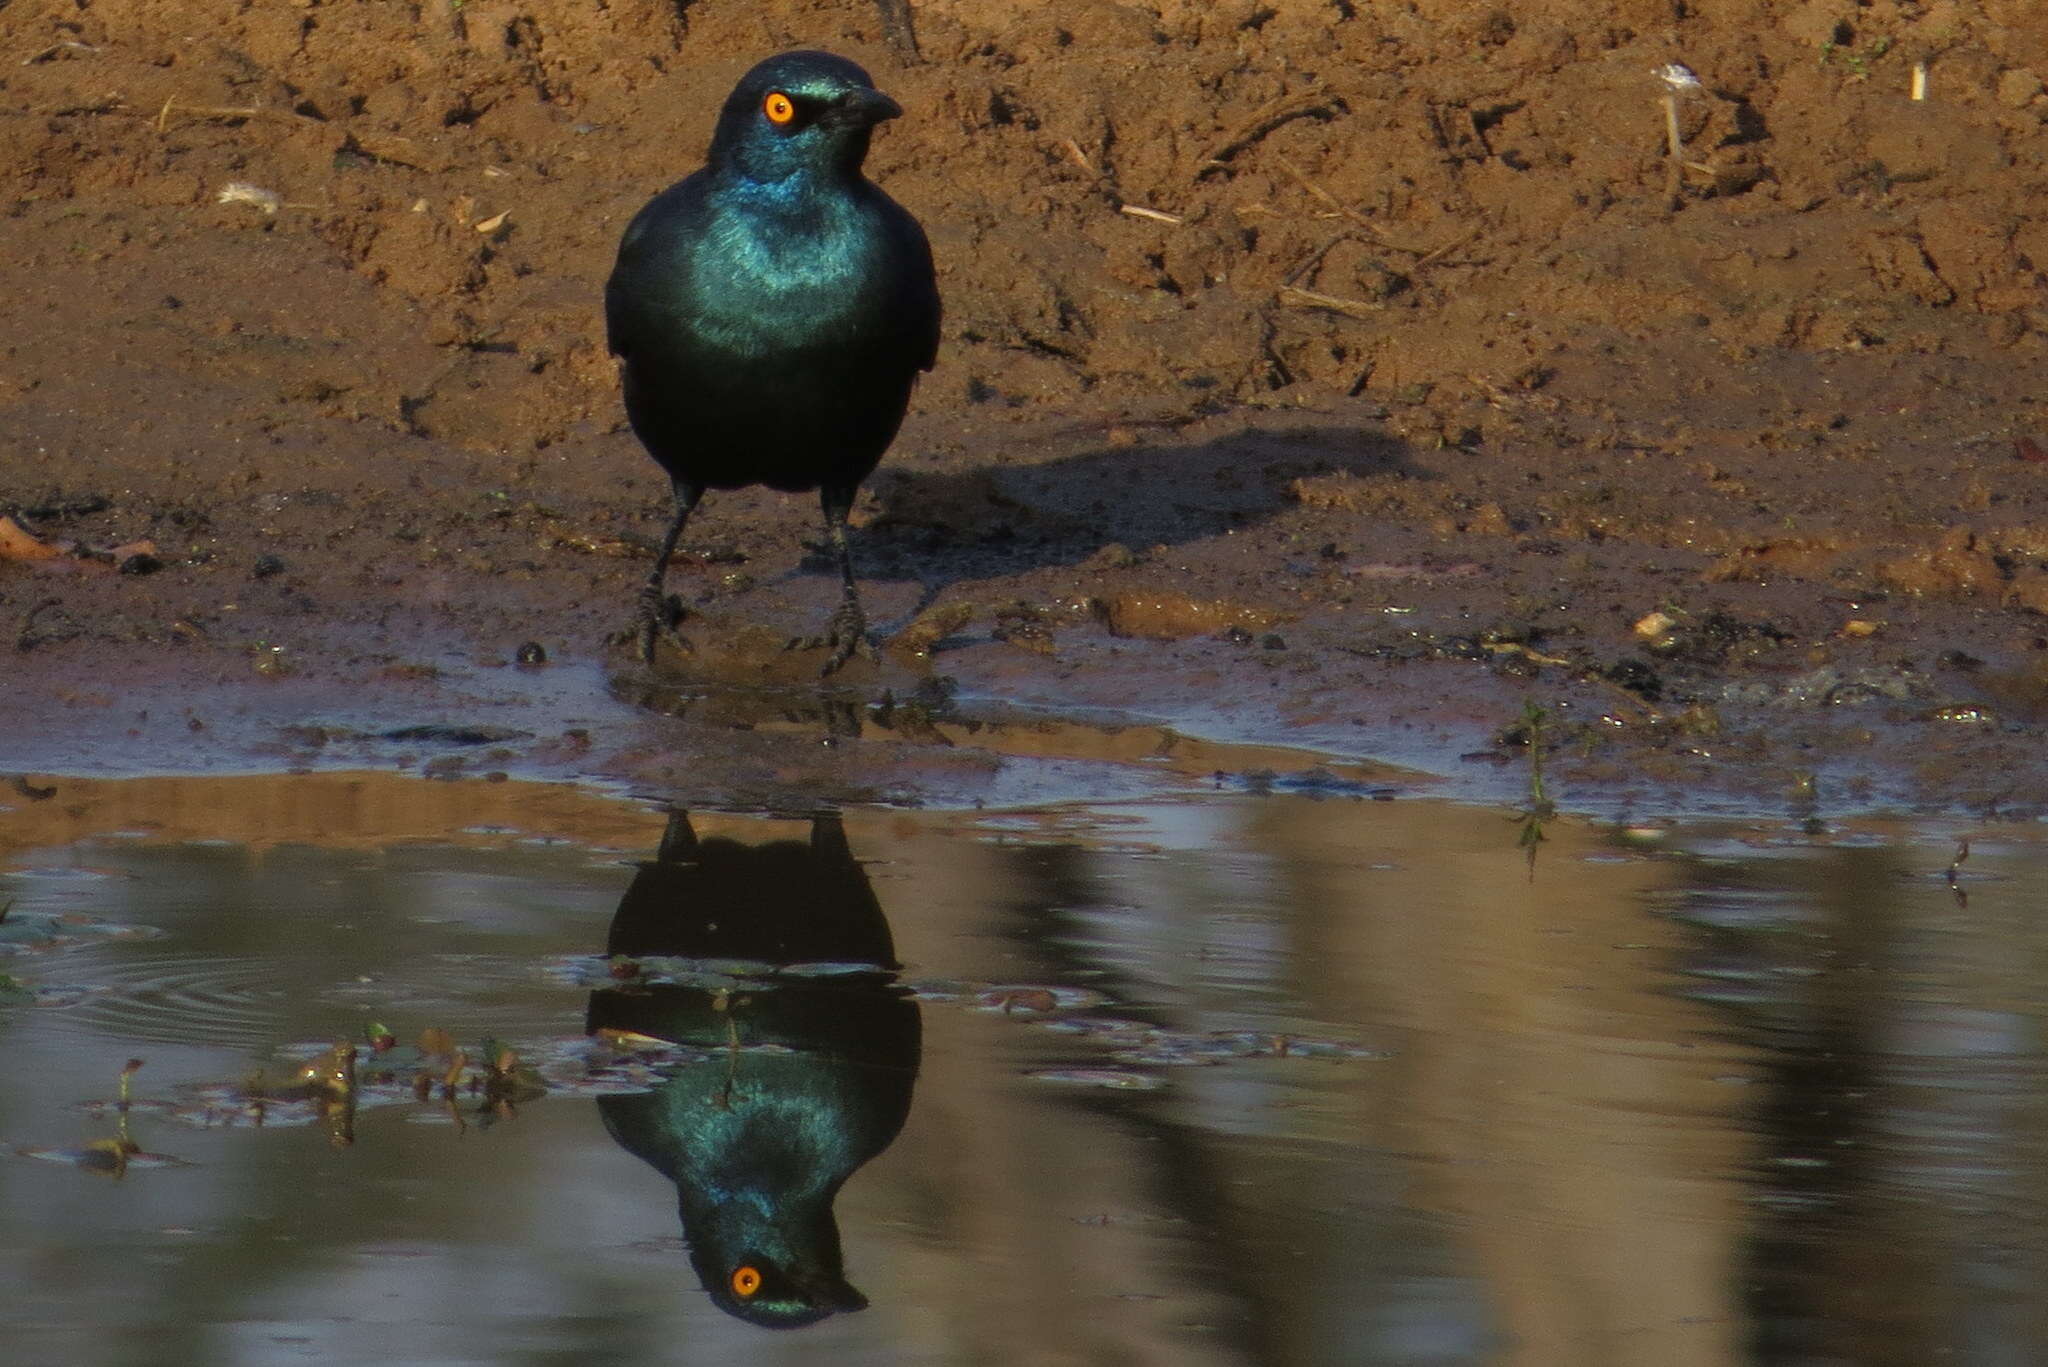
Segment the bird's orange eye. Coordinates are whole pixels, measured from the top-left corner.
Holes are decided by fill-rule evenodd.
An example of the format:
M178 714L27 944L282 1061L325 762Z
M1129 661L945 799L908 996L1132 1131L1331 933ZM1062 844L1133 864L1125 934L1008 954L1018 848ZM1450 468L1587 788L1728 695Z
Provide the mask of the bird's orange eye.
M764 101L763 111L770 122L777 125L787 125L795 118L796 109L790 97L783 92L777 91L769 94Z
M749 1298L758 1292L762 1283L761 1273L752 1265L743 1265L733 1272L730 1281L733 1291L742 1298Z

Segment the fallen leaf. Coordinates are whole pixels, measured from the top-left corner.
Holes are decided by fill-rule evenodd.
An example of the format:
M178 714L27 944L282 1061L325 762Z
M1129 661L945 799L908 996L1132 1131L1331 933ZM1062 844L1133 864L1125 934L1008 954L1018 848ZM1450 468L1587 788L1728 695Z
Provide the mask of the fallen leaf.
M1664 635L1677 625L1676 619L1661 611L1652 611L1636 621L1631 629L1640 638L1653 639Z
M247 204L255 207L268 216L275 215L283 203L282 195L275 191L246 182L235 181L225 184L216 194L216 202L224 204Z
M595 1035L615 1048L635 1050L665 1048L672 1042L629 1030L611 1027L602 1027L595 1031Z
M59 558L67 552L58 545L38 538L31 533L13 516L0 517L0 559L35 561Z

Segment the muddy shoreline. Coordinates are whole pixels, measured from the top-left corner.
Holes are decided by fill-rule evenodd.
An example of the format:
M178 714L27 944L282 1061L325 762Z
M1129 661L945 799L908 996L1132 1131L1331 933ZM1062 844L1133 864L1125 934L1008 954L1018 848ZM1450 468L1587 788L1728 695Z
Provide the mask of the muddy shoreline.
M407 766L443 776L577 778L705 803L785 809L815 800L975 804L1285 781L1356 796L1427 790L1511 804L1528 790L1532 715L1554 797L1577 810L1918 811L2032 819L2048 791L2047 237L2032 211L2048 178L2048 42L1994 6L1736 4L1709 17L1642 2L1376 15L1354 6L914 5L924 60L904 63L868 3L613 5L598 18L471 0L454 20L319 6L204 20L183 0L107 9L8 6L0 130L8 145L0 278L14 306L0 379L0 511L28 541L0 555L0 772L98 774ZM813 631L832 600L811 500L751 491L711 498L673 574L696 650L642 670L615 647L666 502L660 477L623 428L596 295L623 217L697 159L717 97L760 52L801 42L848 51L911 111L878 139L871 169L933 232L949 309L939 366L856 513L858 558L885 659L820 687L787 638ZM1654 70L1673 60L1699 71L1675 197ZM229 183L275 191L276 204L220 197Z

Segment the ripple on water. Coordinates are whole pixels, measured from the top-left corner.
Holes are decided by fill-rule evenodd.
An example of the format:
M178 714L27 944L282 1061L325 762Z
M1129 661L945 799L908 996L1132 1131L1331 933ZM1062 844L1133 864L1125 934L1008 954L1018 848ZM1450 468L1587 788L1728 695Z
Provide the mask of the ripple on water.
M1735 931L1785 929L1808 925L1820 918L1816 909L1788 890L1774 887L1751 888L1722 885L1657 890L1644 899L1652 910L1678 921L1710 928Z
M33 983L37 1002L66 1006L65 1027L143 1044L186 1044L239 1047L268 1053L282 1037L308 1032L328 1038L355 1036L373 1019L399 1030L482 1028L496 1035L549 1035L580 1026L588 984L562 972L560 962L515 954L427 954L385 961L377 974L351 975L345 966L331 966L325 982L266 958L155 951L154 947L124 945L120 954L103 955L72 971L73 982Z
M89 994L67 999L66 1024L140 1043L224 1045L269 1051L283 1033L311 1030L333 1036L353 1036L373 1017L403 1028L466 1026L487 1013L496 1033L551 1033L580 1018L581 1001L535 1001L530 990L541 975L534 960L512 955L429 955L395 965L400 971L360 978L340 978L310 989L303 979L280 976L277 963L256 958L144 952L93 964L86 974Z
M278 1018L295 994L277 977L275 966L256 959L142 953L95 965L91 974L95 991L66 1011L66 1022L141 1043L258 1046L274 1040Z
M80 865L43 865L13 869L4 875L6 882L17 882L33 886L45 883L82 882L133 877L131 875Z
M342 1034L369 1017L385 1020L395 1028L455 1027L487 1021L495 1034L554 1034L569 1025L581 1025L584 997L560 972L560 961L515 954L477 953L439 953L418 955L386 963L381 974L339 980L319 993L319 1001L334 1006ZM563 992L536 992L536 988L570 988Z
M32 912L6 910L0 921L0 957L65 949L114 941L156 938L163 933L155 928L114 922L80 913Z

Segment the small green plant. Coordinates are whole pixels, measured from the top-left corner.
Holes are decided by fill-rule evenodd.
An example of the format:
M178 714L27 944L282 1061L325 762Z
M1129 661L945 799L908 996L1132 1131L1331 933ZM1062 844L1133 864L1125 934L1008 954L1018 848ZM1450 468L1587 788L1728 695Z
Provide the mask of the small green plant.
M1538 847L1546 838L1544 827L1556 814L1555 804L1548 797L1543 774L1544 728L1549 719L1548 710L1532 700L1525 703L1521 728L1526 738L1530 756L1528 793L1526 806L1514 817L1520 824L1516 847L1525 852L1530 877L1533 882Z
M132 1078L144 1065L144 1060L137 1058L130 1058L125 1064L119 1076L119 1110L125 1113L130 1107L132 1096Z
M1878 39L1866 49L1858 50L1852 45L1839 44L1832 41L1821 43L1819 61L1824 68L1837 60L1848 69L1850 79L1860 81L1869 79L1871 65L1888 53L1894 41L1887 35Z

